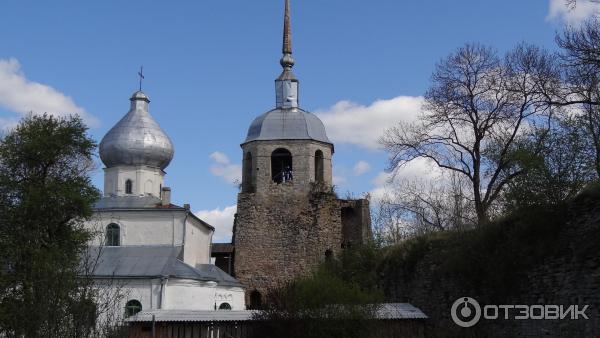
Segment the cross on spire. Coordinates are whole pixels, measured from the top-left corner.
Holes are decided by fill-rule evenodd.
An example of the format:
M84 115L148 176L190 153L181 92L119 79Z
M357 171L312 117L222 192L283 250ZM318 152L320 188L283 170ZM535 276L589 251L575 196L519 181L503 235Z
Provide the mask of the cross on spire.
M141 92L142 88L142 83L143 79L145 79L144 75L143 74L143 66L141 66L140 69L141 70L137 73L139 77L139 89Z

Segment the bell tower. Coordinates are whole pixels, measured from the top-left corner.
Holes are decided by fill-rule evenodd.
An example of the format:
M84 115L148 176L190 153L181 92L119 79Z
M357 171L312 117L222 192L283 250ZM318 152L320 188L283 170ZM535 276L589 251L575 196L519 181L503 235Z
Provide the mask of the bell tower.
M235 248L234 259L234 276L247 287L247 303L252 307L259 307L261 300L267 291L299 276L307 275L329 256L338 254L347 243L363 241L370 236L370 222L368 200L348 201L338 199L333 191L332 178L332 157L334 153L334 146L327 136L324 125L318 117L300 108L299 93L299 81L293 72L291 15L290 0L285 0L285 7L282 57L280 63L283 68L281 75L275 80L276 102L275 108L255 118L249 127L247 137L241 145L243 160L242 189L238 196L238 207L234 227L233 243Z
M243 192L265 193L282 183L293 185L295 190L306 190L316 184L324 188L332 188L332 169L331 159L334 152L334 147L327 137L324 125L318 117L301 109L299 105L299 82L292 70L295 62L292 56L292 42L290 8L289 0L285 1L284 26L282 56L280 63L283 68L281 75L275 80L276 98L276 108L256 118L250 126L246 140L241 146L243 151L243 169L242 186Z

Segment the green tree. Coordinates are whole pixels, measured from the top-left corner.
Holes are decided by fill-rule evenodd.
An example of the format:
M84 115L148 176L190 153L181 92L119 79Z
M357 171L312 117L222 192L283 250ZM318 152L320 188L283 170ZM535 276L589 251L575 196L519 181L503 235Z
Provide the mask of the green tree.
M505 203L508 210L529 208L535 206L557 206L576 196L590 182L594 179L595 173L594 165L590 163L589 158L594 157L585 131L577 117L554 118L548 130L538 130L529 142L524 142L513 154L524 173L507 184L505 196Z
M0 142L0 336L15 337L87 337L95 325L96 315L96 306L89 280L81 277L82 271L80 260L91 234L83 228L83 222L91 216L93 203L99 196L99 192L92 184L88 175L93 166L92 157L96 144L87 134L87 129L79 117L58 118L45 115L25 117L15 129L7 133Z
M568 27L556 38L558 46L562 49L560 55L563 77L563 85L560 91L556 91L547 94L552 105L559 106L570 106L579 110L577 117L583 131L590 144L591 154L587 158L594 166L596 174L596 179L600 180L600 19L594 17L578 27Z
M317 337L321 338L332 337L368 337L374 323L373 319L378 308L377 304L383 301L383 294L377 289L374 263L377 259L377 250L372 247L347 250L339 260L333 258L321 265L317 271L309 277L299 278L280 288L272 290L267 294L265 308L254 316L261 324L258 328L257 336L266 338L273 337L304 338Z

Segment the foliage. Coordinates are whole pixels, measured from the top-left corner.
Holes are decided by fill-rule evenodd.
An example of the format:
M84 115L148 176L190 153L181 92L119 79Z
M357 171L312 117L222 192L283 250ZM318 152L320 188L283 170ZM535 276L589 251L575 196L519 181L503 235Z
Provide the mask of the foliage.
M312 276L297 279L283 287L269 291L264 309L255 315L255 319L261 322L258 333L260 337L363 337L368 336L378 304L383 300L382 293L375 289L377 280L373 274L373 266L363 265L370 262L376 258L376 248L364 248L348 254L342 258L324 263ZM363 278L364 271L370 271L370 275ZM367 254L363 258L361 253Z
M379 280L380 276L377 273L375 268L381 259L381 250L373 242L358 246L352 246L342 251L336 259L330 259L324 263L323 268L337 276L348 284L357 286L362 290L368 293L376 293L379 286Z
M317 200L329 198L333 198L337 199L338 195L336 191L336 185L329 186L321 182L310 182L310 194L311 198Z
M566 205L562 204L550 209L543 207L530 207L529 209L516 211L500 219L469 231L452 231L432 233L414 238L392 248L388 249L380 267L381 271L389 272L399 269L406 278L413 278L417 265L426 259L437 264L435 272L440 279L453 280L473 290L487 290L502 299L504 293L515 292L521 275L547 257L553 255L560 232L568 216Z
M591 154L586 154L591 148L587 141L581 126L576 119L572 118L556 119L550 129L535 133L533 138L538 140L530 141L521 145L514 155L524 173L508 184L505 196L505 202L508 209L526 208L532 206L552 206L561 204L577 195L587 183L593 180L595 170L588 160ZM533 151L532 147L540 147L542 151Z
M560 61L563 83L560 89L547 94L549 103L554 106L561 107L565 106L577 111L576 116L581 124L582 129L590 144L591 154L587 158L593 165L596 171L596 179L600 179L600 42L600 22L599 18L594 18L577 27L568 27L556 37L557 43L561 49Z
M87 175L92 167L92 155L96 144L86 133L87 129L78 117L58 118L44 115L27 117L13 130L7 133L0 141L0 188L2 198L0 202L0 298L0 335L10 337L84 337L89 335L95 324L97 308L88 281L79 277L81 272L79 259L91 234L83 228L83 221L91 216L93 202L100 196Z

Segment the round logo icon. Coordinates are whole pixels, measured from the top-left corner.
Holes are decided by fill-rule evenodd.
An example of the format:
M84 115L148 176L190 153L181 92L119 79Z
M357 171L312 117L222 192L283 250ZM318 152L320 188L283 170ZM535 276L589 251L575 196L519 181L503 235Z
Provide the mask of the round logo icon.
M475 299L468 297L461 297L454 302L451 308L451 316L454 322L458 325L465 328L474 326L478 323L481 317L481 308L479 304Z

